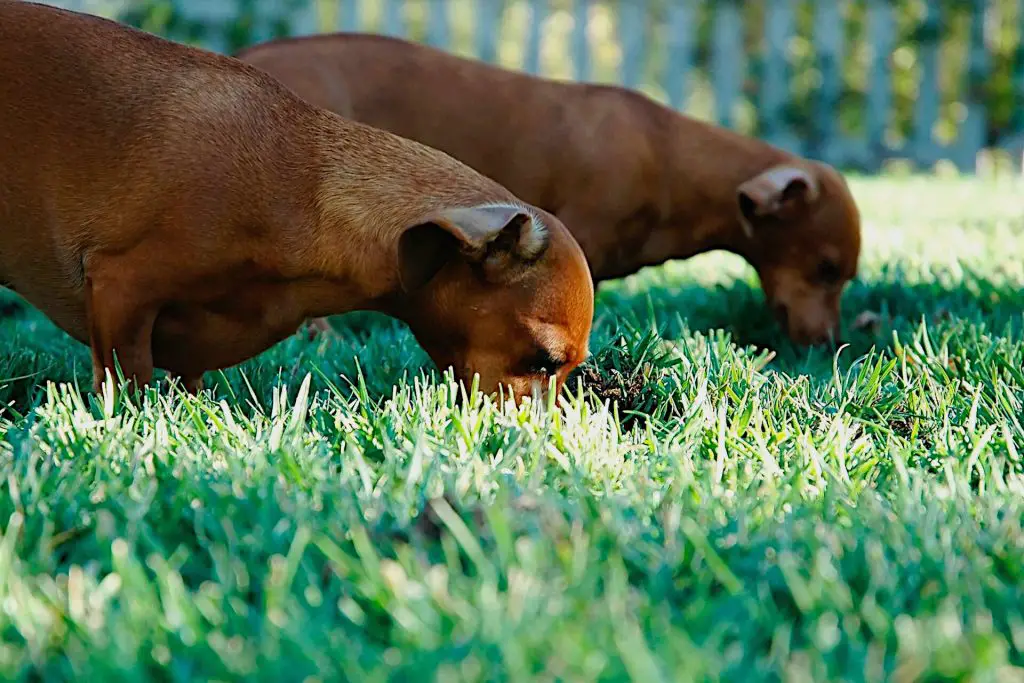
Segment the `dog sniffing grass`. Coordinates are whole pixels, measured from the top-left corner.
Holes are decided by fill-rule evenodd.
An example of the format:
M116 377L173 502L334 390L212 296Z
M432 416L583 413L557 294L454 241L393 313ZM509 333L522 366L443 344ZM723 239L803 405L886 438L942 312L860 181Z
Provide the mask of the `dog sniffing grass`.
M592 358L570 380L573 390L559 412L535 405L503 410L439 377L405 329L377 315L348 316L335 321L338 337L310 342L300 334L240 368L210 378L211 391L198 398L150 390L139 407L75 390L90 385L89 355L26 306L4 306L1 376L5 443L0 451L0 677L37 680L639 680L1019 680L1024 668L1024 215L1017 187L984 181L890 180L854 182L866 221L862 271L844 299L845 345L839 353L800 350L786 342L761 304L753 274L737 259L716 254L651 270L599 290ZM859 330L848 325L864 311L874 314Z

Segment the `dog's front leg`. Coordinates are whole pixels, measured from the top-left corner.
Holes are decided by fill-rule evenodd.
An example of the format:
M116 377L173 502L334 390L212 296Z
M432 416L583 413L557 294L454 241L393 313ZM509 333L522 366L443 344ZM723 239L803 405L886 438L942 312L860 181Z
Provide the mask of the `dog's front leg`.
M158 310L145 288L131 282L122 276L111 276L103 272L86 276L86 310L89 328L93 367L93 389L100 393L108 369L113 380L117 379L116 368L118 364L130 386L138 387L150 383L153 376L152 333Z
M181 388L186 393L195 395L201 392L204 387L204 381L202 375L198 377L179 375L175 375Z

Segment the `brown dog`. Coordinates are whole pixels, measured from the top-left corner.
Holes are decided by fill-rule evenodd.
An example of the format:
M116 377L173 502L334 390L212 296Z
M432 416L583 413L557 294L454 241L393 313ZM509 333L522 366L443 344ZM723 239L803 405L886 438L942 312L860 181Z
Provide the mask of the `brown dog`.
M462 380L479 373L482 390L509 386L522 395L553 374L560 381L584 358L593 312L593 286L582 251L559 220L519 201L512 193L441 152L308 105L263 72L234 59L177 44L103 19L21 1L0 0L0 281L13 288L76 339L91 344L97 385L117 359L126 377L148 383L155 366L165 368L194 388L205 371L237 364L293 333L304 319L361 308L381 311L404 320L440 368L452 366Z
M445 151L562 219L585 250L595 281L624 276L645 266L721 248L742 255L758 272L770 304L793 340L808 343L824 341L838 333L840 293L856 272L860 248L860 216L843 177L831 167L796 157L762 142L684 116L637 93L617 87L556 82L492 66L394 38L355 34L333 34L263 43L237 55L273 75L306 100L352 118Z

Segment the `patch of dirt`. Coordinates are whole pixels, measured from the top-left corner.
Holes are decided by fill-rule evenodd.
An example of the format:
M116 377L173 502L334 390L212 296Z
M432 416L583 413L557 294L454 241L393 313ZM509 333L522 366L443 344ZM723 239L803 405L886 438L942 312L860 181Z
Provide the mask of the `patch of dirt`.
M913 427L909 418L901 417L888 420L888 426L895 434L901 438L909 440L913 434ZM916 437L918 441L924 448L929 449L934 446L934 442L928 432L919 428Z
M647 390L647 377L652 369L648 366L639 369L627 376L615 368L603 372L592 366L585 366L580 373L584 388L591 391L601 400L609 400L618 404L621 428L627 433L642 417L631 413L631 411L645 412L652 398Z
M432 541L438 541L441 537L445 525L436 511L437 501L431 500L425 506L416 519L412 527L415 532ZM486 522L482 508L476 505L470 506L461 506L446 493L442 499L448 506L462 517L465 522L467 513L471 520L471 527L475 526L477 530L484 527Z
M608 399L619 402L621 407L625 404L631 405L638 403L643 394L645 383L639 373L627 376L615 369L611 369L605 375L592 367L586 367L581 374L585 387L593 391L595 395L602 399Z
M416 517L411 528L413 532L431 541L436 541L440 539L446 526L436 511L438 504L442 502L455 511L470 528L478 534L489 527L483 505L478 503L468 504L459 504L451 495L446 493L439 499L430 500ZM528 495L524 495L513 500L510 506L516 517L527 513L538 514L543 511L539 501Z

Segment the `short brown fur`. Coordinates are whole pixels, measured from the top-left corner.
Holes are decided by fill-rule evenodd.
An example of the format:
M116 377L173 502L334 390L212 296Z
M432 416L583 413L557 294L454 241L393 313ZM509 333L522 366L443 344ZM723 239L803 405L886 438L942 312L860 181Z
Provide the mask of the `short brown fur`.
M644 267L721 248L741 255L758 271L769 301L792 338L807 344L833 338L838 330L840 293L856 272L860 248L860 218L844 178L831 167L791 155L764 142L686 117L640 94L619 87L561 82L507 70L394 38L353 34L335 34L269 42L239 53L240 58L270 73L309 102L443 150L501 183L522 198L560 217L585 250L595 281L624 276Z
M27 2L0 0L0 278L75 338L92 346L96 387L117 359L128 379L150 382L154 366L167 369L195 389L205 371L237 364L293 333L304 319L359 309L378 310L404 320L441 368L453 366L460 380L479 372L483 390L507 386L524 395L551 373L561 380L585 356L592 315L592 281L580 248L557 219L523 203L507 190L442 152L310 106L261 71L234 59L180 45L106 20Z

